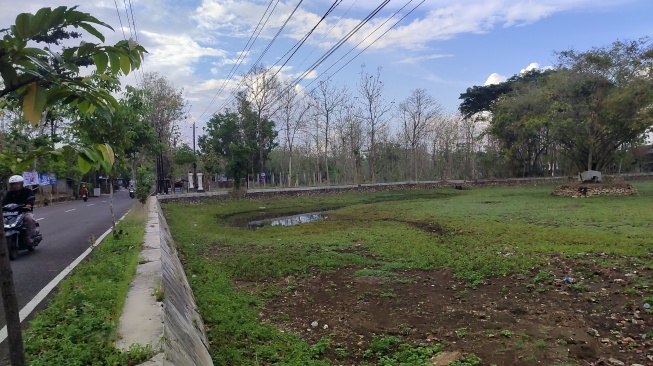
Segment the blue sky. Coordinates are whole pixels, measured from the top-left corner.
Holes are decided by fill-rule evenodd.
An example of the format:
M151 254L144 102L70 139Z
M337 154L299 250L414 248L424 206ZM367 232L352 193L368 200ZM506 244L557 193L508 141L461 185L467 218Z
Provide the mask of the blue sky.
M459 95L469 87L511 76L530 66L548 67L555 64L554 52L567 49L585 50L595 46L605 46L618 39L633 39L653 34L653 0L556 0L524 1L498 0L426 0L419 8L341 71L332 75L333 79L348 86L352 93L356 92L356 82L362 63L370 73L380 66L388 101L402 101L414 88L425 88L450 112L457 108ZM131 0L138 39L150 53L143 70L160 72L184 90L191 105L189 124L196 120L200 125L222 106L240 76L250 68L300 0L280 0L268 23L232 79L224 81L270 1L266 0ZM343 0L279 74L291 81L383 1ZM19 12L34 12L43 6L76 5L113 26L116 32L106 31L110 43L131 35L135 28L128 25L125 4L129 10L129 0L48 1L44 0L17 1L0 0L0 29L10 25ZM305 0L261 61L264 66L271 66L314 25L333 2L325 0ZM410 0L392 0L375 18L336 53L311 73L300 85L306 85ZM414 0L399 14L404 15L421 1ZM136 78L132 74L122 81L126 84L135 84ZM228 87L210 104L222 84ZM386 28L400 17L396 17L386 23ZM369 43L364 42L351 56ZM379 32L367 40L376 39Z

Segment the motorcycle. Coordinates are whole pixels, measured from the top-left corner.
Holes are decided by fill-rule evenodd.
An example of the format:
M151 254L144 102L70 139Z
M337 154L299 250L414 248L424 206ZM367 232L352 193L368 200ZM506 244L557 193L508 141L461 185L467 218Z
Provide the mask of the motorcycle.
M134 188L129 188L129 193L131 199L132 197L132 200L135 196L135 192Z
M87 202L88 198L88 195L87 194L83 194L82 197L83 201L86 202Z
M36 246L42 241L42 235L40 234L39 223L35 223L35 233L31 244L27 242L27 229L25 223L25 213L32 211L23 205L12 203L2 207L5 233L10 260L13 260L17 258L19 250L23 250L34 251Z

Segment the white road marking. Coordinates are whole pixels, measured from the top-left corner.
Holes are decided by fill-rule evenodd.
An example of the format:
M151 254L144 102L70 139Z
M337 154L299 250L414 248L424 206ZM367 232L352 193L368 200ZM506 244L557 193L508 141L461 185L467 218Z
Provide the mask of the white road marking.
M75 211L77 209L71 209L64 212L67 213L72 211Z
M105 232L94 242L93 246L87 249L76 259L61 272L36 295L19 313L21 323L46 297L74 268L88 256L93 249L100 244L106 236L110 234L112 229L110 228ZM7 338L7 328L5 325L0 331L0 344ZM122 221L126 217L127 213L119 219L118 222Z
M43 218L39 218L34 221L39 221L45 219Z
M93 206L95 204L89 204L86 206Z
M108 201L103 201L101 202L106 203Z

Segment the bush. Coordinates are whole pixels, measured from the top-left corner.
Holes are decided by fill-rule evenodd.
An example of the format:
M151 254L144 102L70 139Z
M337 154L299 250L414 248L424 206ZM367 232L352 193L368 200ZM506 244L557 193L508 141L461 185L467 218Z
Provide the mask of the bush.
M152 175L143 165L137 169L136 173L136 177L135 196L142 204L146 203L151 191L152 187Z

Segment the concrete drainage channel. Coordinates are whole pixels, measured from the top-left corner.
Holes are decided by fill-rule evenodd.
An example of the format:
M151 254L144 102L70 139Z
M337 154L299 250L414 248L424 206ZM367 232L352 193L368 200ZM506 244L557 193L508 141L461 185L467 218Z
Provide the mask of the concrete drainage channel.
M157 197L152 197L148 207L148 215L141 263L137 268L137 274L131 285L120 320L118 331L120 338L116 345L120 349L128 349L132 344L149 345L162 352L142 365L213 365L208 349L208 343L203 323L199 314L191 289L180 261L166 221L162 213Z

